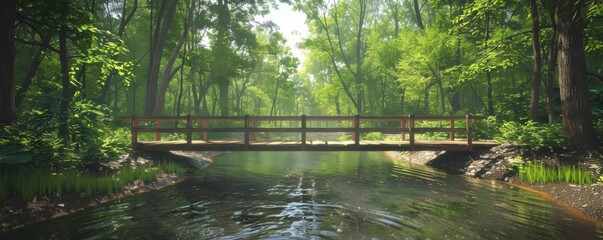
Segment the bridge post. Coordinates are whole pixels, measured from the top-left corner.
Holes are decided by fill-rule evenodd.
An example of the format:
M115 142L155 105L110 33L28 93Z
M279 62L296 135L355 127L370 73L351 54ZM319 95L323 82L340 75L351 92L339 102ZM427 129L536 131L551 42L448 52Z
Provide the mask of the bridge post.
M190 147L192 144L192 132L193 124L192 117L190 114L188 115L187 116L186 132L186 136L187 148L191 148Z
M406 118L402 117L401 122L401 127L402 129L406 128ZM406 140L406 133L407 132L403 131L401 133L401 140L404 141Z
M414 116L415 115L411 114L409 116L409 141L411 146L414 146L415 142L414 123L415 125Z
M301 134L301 140L302 148L305 149L306 145L306 128L307 124L306 119L307 121L307 117L304 113L302 116L301 114L301 129L302 127Z
M208 132L206 131L204 132L203 133L203 139L204 141L208 141ZM208 128L209 124L208 125L208 121L209 120L205 119L203 121L203 128Z
M138 139L138 124L139 126L138 118L136 115L132 115L131 126L131 140L133 148L135 148L137 147Z
M472 147L472 131L471 116L472 115L468 114L466 116L466 121L467 139L467 144L471 149Z
M450 140L453 141L455 140L455 132L453 131L455 127L455 125L454 118L451 118L450 121L450 126L451 130L450 135Z
M359 128L360 126L360 117L357 113L357 115L355 115L353 123L354 131L353 135L354 143L357 146L359 146L360 138Z
M244 133L244 138L245 146L249 146L250 144L250 134L249 130L250 122L250 117L247 113L245 116L244 123L245 132Z
M161 132L157 131L156 132L155 141L161 141ZM162 120L158 119L156 121L156 127L157 129L161 128L161 121Z

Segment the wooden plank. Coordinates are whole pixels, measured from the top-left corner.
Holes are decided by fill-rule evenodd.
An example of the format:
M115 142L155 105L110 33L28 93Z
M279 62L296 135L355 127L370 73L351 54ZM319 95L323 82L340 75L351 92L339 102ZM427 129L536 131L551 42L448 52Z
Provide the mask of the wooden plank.
M327 141L328 146L329 145L338 146L345 146L345 144L339 141Z
M255 141L251 142L251 145L265 145L271 142L272 141Z
M417 133L436 132L446 132L444 133L451 132L464 132L468 131L464 128L424 128L414 128L414 132Z
M375 141L365 140L362 141L362 142L367 144L370 145L380 145L380 143Z

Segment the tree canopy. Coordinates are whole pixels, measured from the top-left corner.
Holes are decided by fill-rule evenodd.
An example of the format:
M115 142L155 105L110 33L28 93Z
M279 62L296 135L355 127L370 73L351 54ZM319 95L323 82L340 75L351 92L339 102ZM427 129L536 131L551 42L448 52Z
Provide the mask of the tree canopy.
M6 126L33 121L49 123L44 132L55 132L65 148L74 143L77 121L85 107L107 118L123 115L193 115L197 116L232 115L405 115L409 114L426 115L492 115L508 121L562 122L567 136L573 146L592 147L596 145L596 131L603 118L603 2L596 0L549 1L435 0L271 0L251 1L229 0L202 1L190 0L108 0L60 1L4 0L0 5L0 101L0 120ZM280 5L305 13L309 32L298 46L306 54L302 63L289 47L278 23L257 20Z

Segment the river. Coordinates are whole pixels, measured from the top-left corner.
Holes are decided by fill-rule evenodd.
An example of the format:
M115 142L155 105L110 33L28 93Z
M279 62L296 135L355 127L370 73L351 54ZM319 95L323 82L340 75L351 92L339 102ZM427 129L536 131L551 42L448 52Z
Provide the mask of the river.
M259 239L479 239L603 239L603 228L573 217L558 206L544 200L541 196L501 183L467 178L448 174L426 167L393 160L384 152L236 152L216 157L209 167L194 172L182 183L159 190L114 201L67 216L32 225L1 235L1 239Z

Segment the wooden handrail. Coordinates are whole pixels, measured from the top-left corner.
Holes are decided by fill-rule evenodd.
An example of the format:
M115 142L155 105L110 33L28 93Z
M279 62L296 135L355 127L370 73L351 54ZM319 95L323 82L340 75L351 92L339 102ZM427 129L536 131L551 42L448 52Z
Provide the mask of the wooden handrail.
M455 133L462 132L467 133L467 146L472 147L473 137L472 120L482 119L486 117L466 115L462 116L415 116L411 114L406 116L308 116L304 115L298 116L253 116L247 115L243 116L223 117L173 116L121 116L116 118L120 120L131 120L132 145L138 144L138 134L144 132L155 133L155 141L161 141L161 133L185 133L187 145L191 146L193 139L193 133L203 133L203 140L208 141L208 132L222 132L226 133L239 132L244 133L244 143L247 147L251 142L256 140L256 135L261 132L300 133L302 146L306 146L307 132L325 133L332 132L352 132L352 139L355 145L360 145L360 133L377 132L392 134L399 134L404 142L408 133L408 141L412 147L415 143L415 135L430 132L440 132L449 133L451 142L455 140ZM308 127L307 122L330 121L349 122L352 127ZM260 121L280 121L299 122L299 127L262 127L258 126ZM434 121L439 122L448 121L448 127L415 127L416 121ZM362 127L362 122L398 122L400 127ZM210 127L209 122L240 122L243 126L235 127ZM181 122L186 122L185 127L162 127L162 122ZM139 122L154 121L156 127L141 127ZM455 120L465 120L465 127L455 128ZM203 127L195 127L196 122L201 123Z

